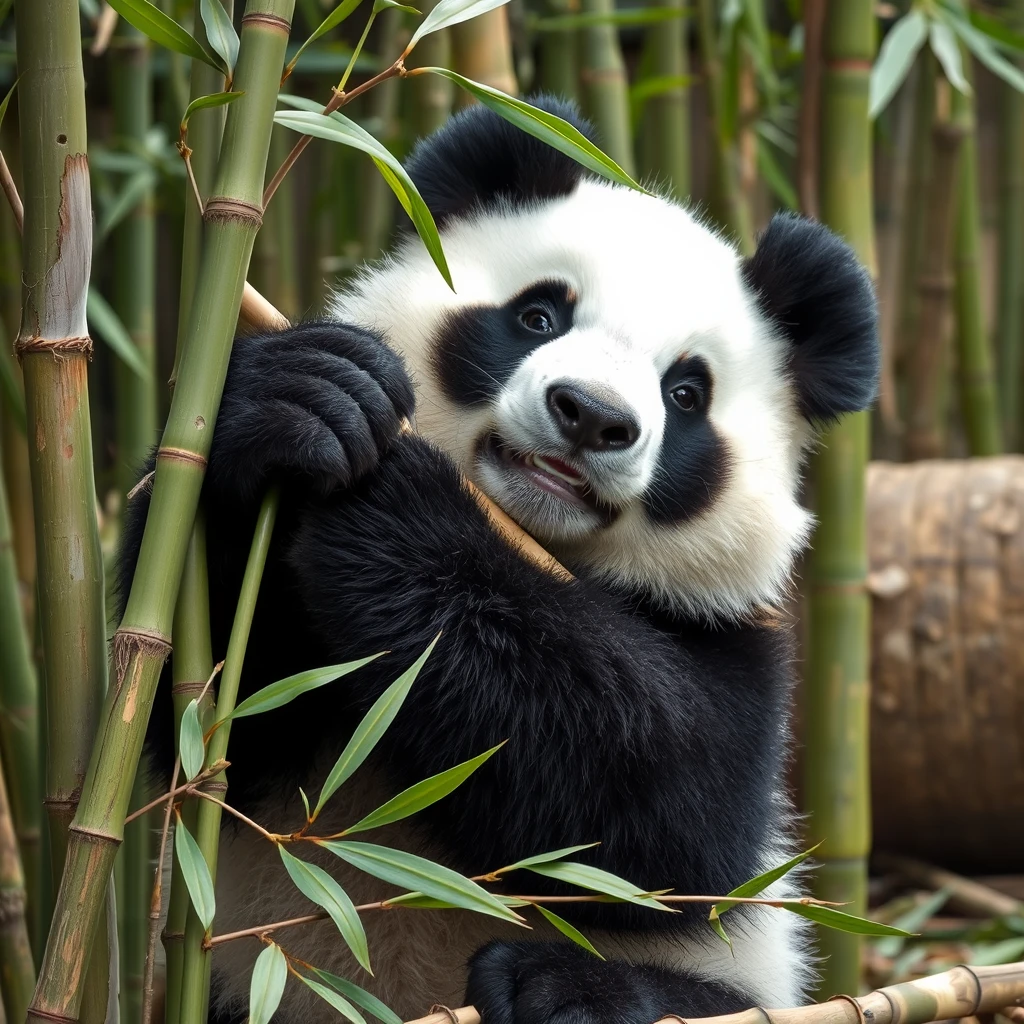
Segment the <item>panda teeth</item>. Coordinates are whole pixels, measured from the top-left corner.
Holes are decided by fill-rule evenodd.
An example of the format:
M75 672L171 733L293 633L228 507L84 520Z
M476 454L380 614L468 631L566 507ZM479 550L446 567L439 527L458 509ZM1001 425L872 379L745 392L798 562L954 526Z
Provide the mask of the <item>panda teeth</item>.
M544 472L560 479L575 487L582 486L585 482L582 477L571 475L553 466L539 455L534 454L529 457L529 461L537 468Z

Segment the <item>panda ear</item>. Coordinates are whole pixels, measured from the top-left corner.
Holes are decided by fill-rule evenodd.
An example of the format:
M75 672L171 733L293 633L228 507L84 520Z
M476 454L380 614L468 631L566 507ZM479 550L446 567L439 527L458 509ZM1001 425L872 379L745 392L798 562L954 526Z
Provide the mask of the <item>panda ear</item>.
M587 173L578 163L508 122L479 103L460 112L438 130L419 143L407 163L407 169L438 224L504 203L525 204L570 194ZM596 141L592 126L581 117L575 104L548 95L529 97L528 102L569 122L591 141Z
M801 411L810 421L829 422L840 414L868 408L877 395L880 356L876 302L871 281L850 246L822 225L794 214L776 214L759 241L755 254L744 262L742 272L761 309L790 345L789 365L797 387Z

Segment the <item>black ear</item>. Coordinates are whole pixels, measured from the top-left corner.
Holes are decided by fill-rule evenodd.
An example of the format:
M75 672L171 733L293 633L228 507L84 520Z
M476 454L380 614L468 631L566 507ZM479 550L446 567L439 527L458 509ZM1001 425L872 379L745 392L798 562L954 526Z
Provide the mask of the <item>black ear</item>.
M743 275L764 313L791 343L790 367L795 379L802 413L810 420L828 422L842 413L867 409L877 396L880 357L876 300L869 276L848 244L822 225L794 214L776 214L760 239L755 254L744 262Z
M407 169L438 224L505 202L515 205L568 195L587 174L579 164L508 122L486 107L475 105L457 114L442 127L417 145L407 165ZM595 141L592 126L581 117L575 104L546 95L529 97L528 102L569 122L591 141Z

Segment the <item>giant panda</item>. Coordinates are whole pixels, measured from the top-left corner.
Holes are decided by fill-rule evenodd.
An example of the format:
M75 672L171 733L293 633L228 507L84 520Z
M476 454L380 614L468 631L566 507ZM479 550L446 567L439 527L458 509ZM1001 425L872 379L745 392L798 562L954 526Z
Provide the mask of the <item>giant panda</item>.
M455 288L450 290L413 234L334 297L330 317L235 342L204 486L215 653L222 657L259 501L277 483L282 503L245 662L242 694L299 670L389 651L368 666L271 713L237 721L230 740L229 802L273 831L290 832L305 821L297 787L316 790L362 714L440 630L441 640L373 757L331 801L318 823L321 835L339 831L404 787L508 740L464 786L420 815L366 836L476 876L536 853L598 841L578 857L650 890L719 895L792 854L791 811L784 784L791 677L791 638L776 612L813 521L797 500L802 465L818 426L872 402L878 370L876 311L870 279L846 244L819 224L787 214L774 217L749 259L680 204L596 179L569 159L479 107L463 111L416 149L408 168L437 221ZM607 959L600 960L532 918L533 932L464 911L391 910L364 915L375 975L358 968L329 921L278 933L287 952L372 990L406 1020L440 1005L476 1004L485 1024L649 1024L667 1013L687 1017L801 1003L814 970L814 951L798 917L762 907L731 911L732 950L708 929L706 904L664 914L624 903L560 906ZM309 914L315 909L292 885L273 846L230 817L225 820L217 875L217 933ZM218 944L213 957L212 1020L244 1021L256 939ZM573 572L570 581L544 570L498 534L465 486L467 477ZM295 851L333 872L357 904L397 892L311 847ZM334 1013L301 984L290 981L275 1021L316 1023ZM150 740L158 766L173 762L169 696L155 707ZM148 499L137 496L126 527L125 576L134 566ZM506 892L561 892L522 872L508 878ZM546 99L542 105L591 134L572 107ZM770 893L792 894L796 882L781 880Z

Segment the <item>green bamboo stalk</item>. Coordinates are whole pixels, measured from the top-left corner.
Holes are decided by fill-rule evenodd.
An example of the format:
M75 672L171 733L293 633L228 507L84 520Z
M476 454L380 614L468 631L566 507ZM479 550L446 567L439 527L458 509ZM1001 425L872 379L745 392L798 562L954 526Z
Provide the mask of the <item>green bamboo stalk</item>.
M954 283L952 273L952 248L957 211L957 182L963 138L963 126L951 120L948 82L937 82L938 110L932 129L931 170L927 193L928 217L924 225L919 269L916 332L912 351L908 354L906 378L908 401L905 453L909 459L937 458L944 454L946 438L946 388L949 354L948 312Z
M414 135L421 138L430 134L442 125L450 115L453 101L454 84L441 76L426 74L412 78L408 84L408 94L411 106L411 128ZM449 30L441 30L425 37L420 41L407 62L408 68L425 67L450 67L452 58L451 36ZM421 6L425 17L436 4L432 2Z
M868 454L869 417L865 412L847 416L826 432L815 466L816 504L819 523L807 570L808 588L807 663L804 687L804 797L810 843L821 841L814 895L847 903L852 914L865 913L870 826L868 744L869 601L866 589L867 557L865 509L865 471ZM871 155L872 131L868 113L868 82L875 46L873 0L848 0L828 5L824 34L821 110L822 139L819 201L822 220L846 239L874 275L875 261L873 229ZM818 994L857 993L860 988L860 937L818 928L822 973Z
M26 891L12 816L8 799L4 772L0 768L0 972L3 1007L11 1021L20 1021L24 1019L35 982L35 970L25 914Z
M635 169L626 70L616 26L608 24L588 26L580 30L580 74L584 110L596 126L602 148L610 156L628 173L634 175ZM615 10L614 0L582 0L582 12L598 15L610 14Z
M954 265L955 273L956 336L959 366L957 374L964 426L970 454L980 456L999 454L1002 449L1000 423L992 356L982 308L982 288L980 258L981 234L979 202L978 161L974 97L953 89L950 119L959 127L961 138L956 207L955 248ZM965 51L962 55L965 74L969 82L972 78L970 54Z
M512 53L507 11L503 6L455 26L451 30L453 68L465 76L513 95L518 92L518 87ZM464 105L472 101L467 94L461 91L456 105Z
M690 146L689 89L681 84L648 97L645 103L641 144L645 172L653 178L668 185L673 196L684 199L690 192ZM681 15L671 20L655 23L646 31L642 64L651 78L679 78L688 74L687 20ZM684 9L683 0L657 0L656 6L680 12Z
M86 366L91 347L85 312L91 257L91 214L84 87L78 5L72 0L22 0L16 8L20 124L33 127L22 135L22 152L25 207L22 322L17 347L23 365L36 527L39 608L46 697L47 806L51 868L58 877L70 842L69 829L86 771L106 679L106 648L103 571L97 524ZM78 972L83 1021L103 1021L107 1010L107 931L100 928L80 952ZM110 864L96 880L97 918L104 907Z
M299 279L297 260L296 218L294 180L289 176L283 181L275 194L275 200L265 212L263 228L257 235L250 278L255 287L279 309L290 317L297 317L302 306L299 294ZM270 164L275 168L281 164L294 142L286 128L275 126L272 137ZM440 76L421 76L435 78Z
M579 36L575 29L539 32L538 44L539 48L537 76L539 89L572 100L580 101L579 56ZM579 13L579 0L549 0L543 9L545 14L552 17L561 17Z
M264 499L259 514L238 600L216 704L215 722L224 721L234 711L245 652L277 512L277 493L273 489ZM193 915L186 928L181 1007L181 1020L188 1022L205 1020L209 986L211 950L204 948L205 930ZM222 812L219 805L203 800L198 806L195 837L215 881ZM207 745L206 766L226 758L230 733L230 721L215 730ZM228 785L226 772L222 771L202 787L224 800Z
M104 886L123 833L123 823L161 668L169 649L172 618L190 536L188 528L195 516L253 243L261 218L262 191L278 89L294 0L249 0L243 20L234 88L245 95L228 107L223 144L212 196L206 202L204 243L187 335L178 370L178 380L161 444L146 527L125 614L114 641L115 680L108 693L72 833L39 981L27 1020L42 1024L55 1016L74 1019L78 1013L85 956L102 915Z

